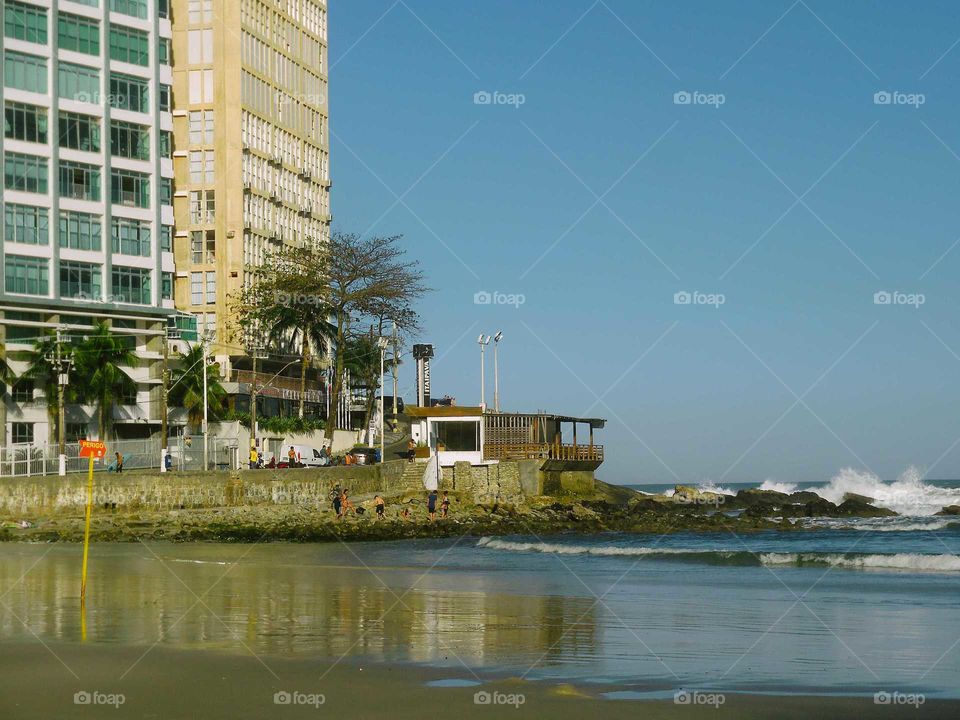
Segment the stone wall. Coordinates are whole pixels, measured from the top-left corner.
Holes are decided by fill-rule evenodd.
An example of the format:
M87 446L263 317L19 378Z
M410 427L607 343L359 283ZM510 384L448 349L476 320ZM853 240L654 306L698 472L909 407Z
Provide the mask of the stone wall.
M353 496L417 494L421 489L420 480L423 464L412 465L400 459L373 466L340 466L325 468L263 470L234 472L186 473L137 472L120 475L97 472L94 483L94 505L116 504L118 508L159 510L183 508L207 508L267 504L326 505L331 488L338 484ZM592 494L594 487L593 473L568 471L546 473L539 471L537 461L505 461L500 463L474 466L464 461L444 470L439 490L457 493L461 501L516 504L529 496L562 493ZM81 510L86 505L87 479L82 473L61 477L0 478L0 514L11 518L19 513L40 515Z

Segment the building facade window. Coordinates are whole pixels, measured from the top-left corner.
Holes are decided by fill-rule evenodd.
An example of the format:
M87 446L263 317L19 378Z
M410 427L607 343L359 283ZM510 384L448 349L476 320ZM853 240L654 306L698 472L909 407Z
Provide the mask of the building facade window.
M30 155L7 152L4 157L4 174L5 188L7 189L44 194L48 193L48 164L46 158Z
M68 50L91 55L100 55L100 30L98 21L70 14L60 13L58 17L58 35L59 49Z
M163 65L172 65L172 48L171 39L161 37L158 41L158 62Z
M200 151L190 151L189 158L190 182L193 184L210 184L214 183L214 151L210 150L202 150Z
M94 68L68 63L60 61L58 67L58 97L66 99L97 104L99 103L101 93L99 72Z
M110 73L110 103L113 108L145 113L150 113L149 100L149 82L144 79L118 73Z
M7 102L4 107L5 115L4 134L5 138L37 143L46 143L48 124L46 108L15 102Z
M213 16L212 5L212 0L188 0L188 20L189 24L196 24L207 23L211 21Z
M95 264L76 262L60 261L60 295L66 298L96 300L100 300L102 296L101 267Z
M189 143L192 145L208 145L213 143L214 111L210 110L201 110L189 112Z
M101 251L101 242L102 224L100 216L84 213L68 211L61 211L59 220L58 239L60 247L84 250Z
M48 41L47 22L47 9L11 0L7 0L4 10L4 33L6 37L13 38L39 44L46 45Z
M44 58L11 51L4 51L4 86L32 92L45 94L47 90L47 64Z
M141 19L146 19L147 15L147 0L110 0L110 10L116 12Z
M188 71L188 78L189 104L212 103L214 90L213 79L213 69L208 70L192 70Z
M213 29L188 30L188 63L192 65L201 64L211 64L213 61Z
M109 43L110 41L109 55L110 59L146 67L149 66L149 42L148 33L121 26L111 25Z
M111 154L115 156L143 160L150 160L150 127L121 121L112 121L110 126Z
M151 304L151 272L146 269L114 266L112 270L111 285L111 292L117 301L135 304Z
M159 155L164 158L172 159L173 141L172 134L170 131L160 130L158 136Z
M213 263L216 257L215 252L215 230L199 230L190 232L191 246L191 262L194 264L204 264Z
M169 225L160 225L160 235L159 244L161 252L172 252L173 248L173 226Z
M203 282L204 274L201 272L192 272L190 276L191 282L191 305L197 306L203 304L203 299L204 295L203 288Z
M34 423L14 422L12 425L12 444L30 444L34 442Z
M100 120L96 117L69 112L59 111L59 146L89 152L97 152L101 151L100 130Z
M47 245L49 241L49 212L47 208L13 204L5 204L5 224L4 233L5 241L36 245Z
M6 255L5 260L5 292L39 296L46 296L49 292L48 261L44 258L39 258L11 255Z
M172 87L169 85L160 83L159 88L159 109L164 112L169 112L172 107Z
M211 305L216 304L216 272L212 271L205 272L206 280L206 304Z
M173 273L169 272L161 272L161 299L166 300L173 300Z
M149 257L151 253L151 229L149 223L127 218L113 217L111 225L111 248L113 252L127 255Z
M18 403L28 403L33 401L34 385L32 380L28 379L20 379L13 385L11 394L13 402Z
M113 170L111 174L111 202L118 204L128 206L146 208L150 208L150 178L148 174L125 170Z
M69 161L61 161L59 170L60 190L61 195L69 198L99 202L101 198L101 177L99 167L94 165Z
M69 443L75 443L87 438L87 425L84 423L66 423L65 428L65 440Z
M161 205L173 205L173 182L172 178L162 177L160 181L159 193Z
M189 195L190 199L190 223L195 225L210 224L215 223L215 195L213 190L202 190L198 191L190 191Z

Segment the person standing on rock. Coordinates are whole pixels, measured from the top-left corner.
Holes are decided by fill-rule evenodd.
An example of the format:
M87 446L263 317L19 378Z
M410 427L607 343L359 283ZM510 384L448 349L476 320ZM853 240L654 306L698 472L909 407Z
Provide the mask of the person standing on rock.
M436 517L437 491L435 490L431 490L428 499L428 511L429 517L431 521L435 521Z
M380 520L384 519L385 507L385 501L380 495L376 495L374 500L376 512L376 519Z
M416 445L415 441L411 438L408 442L407 448L408 452L408 462L414 462L416 450L417 445Z
M447 492L445 491L442 498L441 507L441 518L445 519L448 517L450 505L450 501Z

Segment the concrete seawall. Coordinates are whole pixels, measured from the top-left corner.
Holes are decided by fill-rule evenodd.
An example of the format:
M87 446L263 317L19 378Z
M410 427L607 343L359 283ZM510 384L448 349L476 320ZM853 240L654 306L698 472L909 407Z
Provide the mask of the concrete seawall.
M132 473L124 475L97 473L94 482L94 506L115 505L118 509L165 510L267 505L327 505L330 490L338 484L356 497L376 493L388 496L424 494L421 481L424 464L390 461L379 465L366 466L197 473ZM558 473L544 473L539 470L539 461L505 461L489 465L472 466L465 462L444 470L439 489L456 493L461 499L484 503L520 503L526 497L557 493L562 490L581 493L593 491L593 473L569 473L569 478L555 477ZM86 505L87 480L85 475L75 474L62 478L54 476L0 479L0 515L74 513Z

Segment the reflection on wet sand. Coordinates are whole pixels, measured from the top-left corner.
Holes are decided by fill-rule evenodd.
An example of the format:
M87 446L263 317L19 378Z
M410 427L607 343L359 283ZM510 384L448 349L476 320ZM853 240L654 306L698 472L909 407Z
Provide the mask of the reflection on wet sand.
M344 557L327 549L310 551L298 546L230 547L212 551L171 545L95 547L88 586L86 629L88 642L150 645L156 642L175 648L200 648L278 656L296 655L335 658L345 655L374 659L494 667L509 661L514 666L550 664L552 660L596 657L599 651L598 619L592 598L557 595L520 595L491 589L486 581L446 568L424 573L424 568L346 566L328 563ZM30 640L35 635L47 642L80 640L79 549L71 546L20 548L9 548L0 562L0 593L9 611L0 606L0 632L6 640Z

